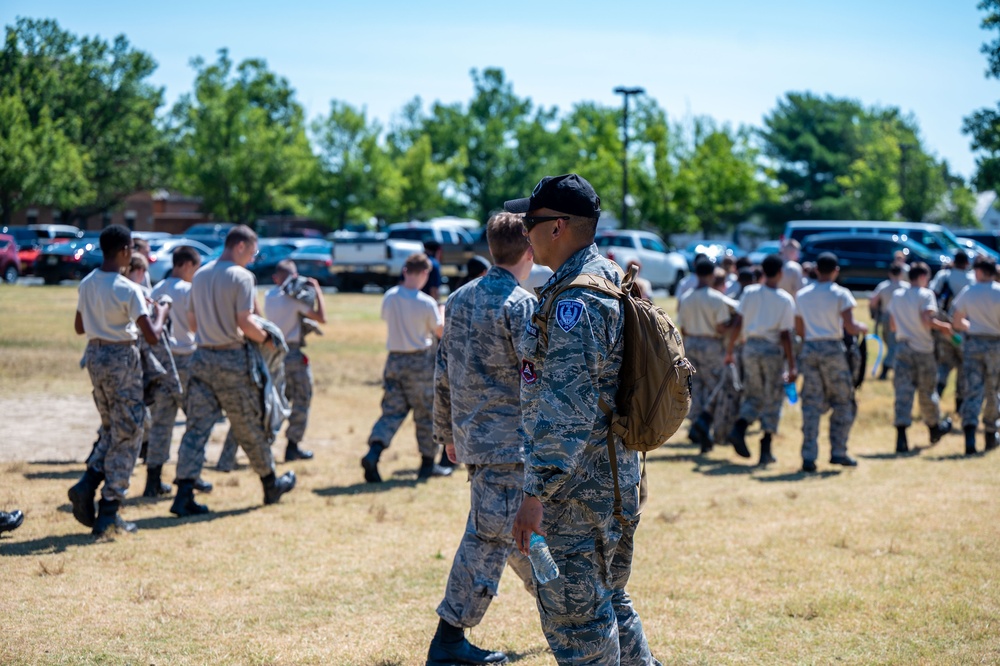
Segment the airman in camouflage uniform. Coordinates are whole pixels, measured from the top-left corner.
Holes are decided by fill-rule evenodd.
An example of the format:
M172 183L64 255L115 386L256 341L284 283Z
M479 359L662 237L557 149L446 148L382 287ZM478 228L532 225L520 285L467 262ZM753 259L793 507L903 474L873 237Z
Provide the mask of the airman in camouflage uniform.
M943 435L951 431L951 421L942 418L936 386L937 373L932 328L944 333L950 333L951 325L934 319L937 310L936 295L927 287L930 269L924 262L915 262L909 269L909 286L898 288L889 305L890 328L895 332L898 343L896 362L894 367L895 423L897 430L896 453L906 453L909 449L906 431L912 422L912 410L914 393L918 394L922 419L929 426L931 443L937 443Z
M967 333L963 344L965 381L964 386L965 399L961 409L966 455L976 454L975 435L981 408L984 428L985 450L989 451L1000 447L998 432L1000 428L1000 284L995 281L997 273L995 261L980 256L974 263L976 284L970 286L957 296L954 302L953 328Z
M527 555L532 532L544 535L561 575L538 588L537 597L543 631L558 664L658 664L651 654L640 619L625 588L631 573L633 538L638 523L640 470L638 454L625 448L618 436L614 437L624 521L614 519L614 487L607 443L608 420L599 406L599 398L613 408L623 353L623 318L618 300L580 287L564 291L553 305L547 327L547 344L541 343L539 330L532 324L520 345L522 415L526 436L525 495L514 524L515 544ZM589 183L575 174L542 179L530 198L506 203L509 212L528 212L523 221L537 261L556 272L539 293L539 309L560 286L582 273L597 274L620 284L620 270L601 256L593 242L601 202Z
M804 287L797 294L796 331L804 340L798 366L803 382L801 401L803 422L802 471L815 473L818 454L819 420L824 411L832 409L830 423L831 463L846 466L856 466L858 462L847 454L847 441L856 413L853 379L847 359L843 336L845 329L850 336L867 331L867 326L856 321L852 315L856 302L851 292L833 282L839 272L837 256L832 253L822 253L817 260L818 281Z
M149 308L139 286L123 277L119 271L129 265L132 253L132 240L129 230L119 225L112 225L101 232L100 244L105 258L102 266L81 281L74 328L77 334L88 336L86 366L93 385L93 396L101 418L99 438L88 460L85 474L68 492L75 518L100 537L113 528L127 532L137 531L135 524L124 521L118 513L120 504L125 498L141 444L145 408L140 358L137 343L140 332L146 342L155 342L162 332L167 309L152 305L155 321L150 321ZM94 503L96 490L104 482L96 516Z
M517 348L534 311L535 298L517 284L529 275L533 257L522 231L521 216L500 212L488 221L486 234L496 264L483 276L456 290L446 302L444 333L438 346L435 376L434 438L456 462L467 465L471 486L470 513L449 575L445 596L437 610L441 622L430 646L427 663L499 663L505 655L477 648L464 637L463 629L478 626L498 590L501 576L508 562L532 594L535 590L530 562L515 548L511 534L515 514L520 506L524 479L524 435L520 406L520 366Z

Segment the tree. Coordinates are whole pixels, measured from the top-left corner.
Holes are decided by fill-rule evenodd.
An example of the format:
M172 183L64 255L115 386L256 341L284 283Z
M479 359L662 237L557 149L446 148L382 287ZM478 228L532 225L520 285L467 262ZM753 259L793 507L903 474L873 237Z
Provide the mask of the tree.
M996 109L990 108L979 109L963 120L963 133L971 136L971 148L978 153L976 161L977 170L973 180L979 190L1000 189L1000 104ZM987 58L988 66L984 76L988 78L1000 79L1000 38L996 38L982 45L981 51ZM986 13L981 23L981 28L990 31L1000 29L1000 0L981 0L977 7Z
M56 173L47 178L47 186L26 198L22 193L19 206L34 202L73 208L69 216L81 218L113 208L133 192L150 187L160 179L157 164L163 146L161 134L155 123L156 113L162 102L162 91L147 82L157 65L148 54L132 48L125 36L117 36L111 44L98 38L79 38L61 29L54 20L19 19L14 26L8 26L3 50L0 54L0 96L19 99L29 126L39 139L44 134L47 159L55 159ZM89 186L83 187L74 171L80 169ZM6 112L19 115L10 104Z
M222 49L216 63L208 65L200 58L191 61L196 73L193 93L183 95L170 115L175 151L173 181L179 188L202 196L204 210L225 220L252 224L260 215L276 212L302 212L306 208L300 199L314 175L315 163L305 131L304 114L287 80L269 71L264 60L247 59L234 68L227 51Z

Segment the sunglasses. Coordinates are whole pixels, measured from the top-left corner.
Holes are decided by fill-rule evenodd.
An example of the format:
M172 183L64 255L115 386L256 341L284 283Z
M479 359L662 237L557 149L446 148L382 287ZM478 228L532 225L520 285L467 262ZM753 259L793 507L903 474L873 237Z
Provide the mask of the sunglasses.
M554 216L548 216L526 217L522 218L522 223L526 232L530 232L534 227L541 223L561 219L568 220L570 216L562 215L556 215Z

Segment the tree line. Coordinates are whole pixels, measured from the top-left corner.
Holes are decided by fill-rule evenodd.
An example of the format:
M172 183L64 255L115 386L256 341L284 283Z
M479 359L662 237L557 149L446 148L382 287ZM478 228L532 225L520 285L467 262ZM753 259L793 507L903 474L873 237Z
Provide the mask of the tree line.
M543 175L575 171L584 174L602 195L603 209L616 212L621 208L623 157L628 161L630 212L626 226L652 226L666 234L685 232L722 233L751 218L776 228L789 219L906 219L973 225L974 192L924 145L916 119L894 107L869 107L856 100L789 91L757 128L719 123L707 115L673 121L655 99L641 95L629 117L628 156L624 156L621 108L584 101L565 109L542 107L516 94L501 68L471 71L472 95L467 102L425 104L418 96L404 106L387 126L367 116L365 109L334 99L326 113L308 120L289 80L270 70L263 59L234 62L224 48L213 61L193 59L194 85L170 109L164 105L164 91L149 82L157 63L122 35L110 42L68 33L54 21L22 18L7 28L0 58L0 213L3 223L27 205L50 205L64 211L64 219L79 219L115 208L132 192L163 187L202 197L204 211L220 220L251 223L268 213L306 215L335 228L376 219L381 224L450 214L483 220L505 200L524 195ZM995 153L979 163L976 186L992 187L1000 174L1000 124L994 118L989 130L975 136L974 147Z

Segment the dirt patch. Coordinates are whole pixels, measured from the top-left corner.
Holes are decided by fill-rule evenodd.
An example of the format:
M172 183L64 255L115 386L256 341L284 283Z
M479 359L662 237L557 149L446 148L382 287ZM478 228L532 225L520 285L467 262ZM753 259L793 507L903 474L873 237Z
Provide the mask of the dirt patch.
M15 397L0 397L0 412L8 416L0 434L0 461L83 461L92 447L101 420L91 396L59 396L36 394Z

